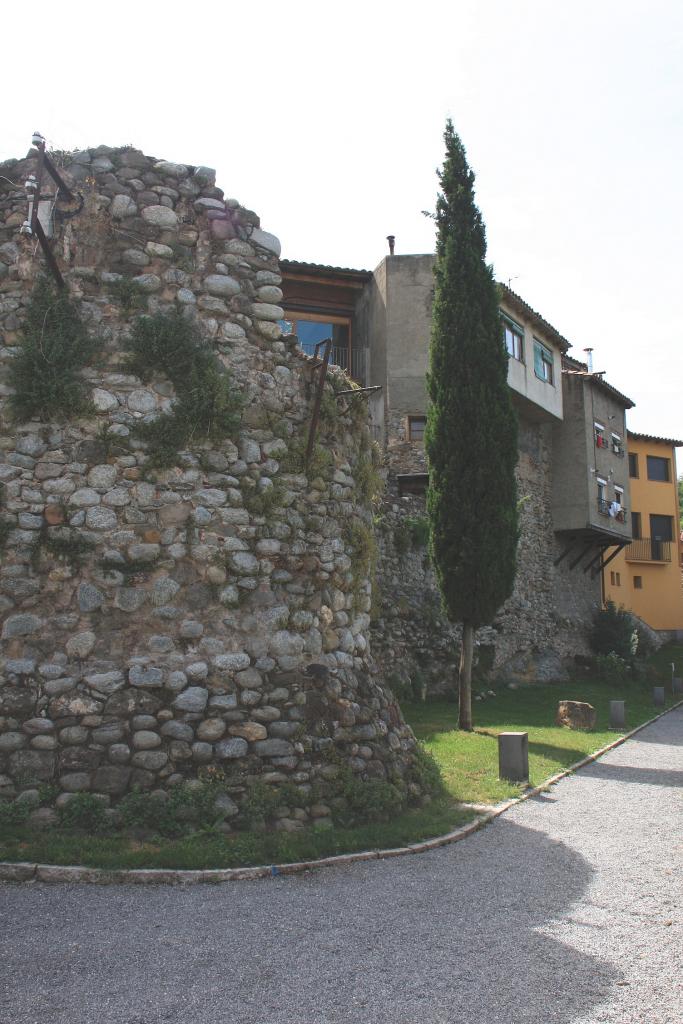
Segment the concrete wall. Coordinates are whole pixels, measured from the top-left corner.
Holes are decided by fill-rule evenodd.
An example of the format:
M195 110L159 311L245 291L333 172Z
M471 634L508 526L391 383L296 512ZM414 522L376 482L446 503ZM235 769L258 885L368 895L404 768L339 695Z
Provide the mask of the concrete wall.
M546 335L527 321L517 312L513 311L502 302L500 308L522 329L524 342L523 361L510 357L508 368L508 382L511 388L522 401L525 415L531 417L540 419L547 418L561 419L563 414L562 390L561 381L561 354L557 345ZM534 369L534 338L538 340L553 352L553 382L549 383L536 376Z
M631 538L630 514L626 515L624 522L601 514L598 509L598 476L606 481L605 493L609 502L616 499L615 484L623 489L623 506L629 510L630 498L627 455L619 456L609 448L597 448L593 422L598 422L605 427L605 437L609 441L613 432L621 437L625 452L626 444L625 414L623 404L598 384L580 376L564 373L563 378L564 420L555 426L553 478L553 525L557 531L580 530L591 527L612 533L616 540Z

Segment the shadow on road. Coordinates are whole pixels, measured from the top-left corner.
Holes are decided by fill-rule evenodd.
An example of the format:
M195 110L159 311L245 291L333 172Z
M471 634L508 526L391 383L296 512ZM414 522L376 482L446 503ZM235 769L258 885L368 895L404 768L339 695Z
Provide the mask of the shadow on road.
M581 769L581 775L595 777L607 782L634 783L649 785L658 785L670 787L683 787L683 771L617 764L597 761Z
M0 956L8 981L3 1011L14 1024L48 1020L53 1024L133 1024L230 1022L234 1024L453 1024L569 1024L587 1017L620 977L612 964L554 939L544 932L580 901L593 875L589 863L569 846L503 818L462 843L430 853L254 882L174 889L24 886L0 887L8 928L0 940Z

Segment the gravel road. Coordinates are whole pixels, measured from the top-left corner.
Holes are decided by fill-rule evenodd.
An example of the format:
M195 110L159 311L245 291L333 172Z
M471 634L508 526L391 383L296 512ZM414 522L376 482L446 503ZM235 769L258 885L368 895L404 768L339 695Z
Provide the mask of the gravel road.
M549 794L523 803L462 843L426 854L272 879L183 888L24 884L0 884L0 1023L5 1024L368 1024L598 1024L682 1024L683 1005L683 708L672 712L593 765L557 785Z

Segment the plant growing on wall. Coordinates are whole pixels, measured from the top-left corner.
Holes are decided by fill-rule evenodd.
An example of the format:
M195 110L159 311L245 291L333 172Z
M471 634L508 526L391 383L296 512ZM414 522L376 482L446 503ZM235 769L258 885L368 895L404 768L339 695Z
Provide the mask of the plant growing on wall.
M13 391L8 402L15 419L20 422L35 419L44 420L72 418L88 411L89 403L87 386L80 373L94 353L95 345L80 317L78 310L66 291L60 291L46 278L40 278L33 289L26 310L19 353L9 363L8 382Z
M135 434L147 444L150 468L163 468L174 464L180 451L192 443L219 442L234 435L240 423L243 401L234 384L231 375L222 365L203 339L198 328L176 310L170 312L139 317L134 325L129 342L128 369L146 382L156 373L164 374L174 385L176 397L172 410L147 423L142 423L135 428Z
M447 616L463 626L459 679L459 728L472 729L471 686L474 629L489 622L512 591L515 578L518 522L515 470L517 458L517 423L507 383L507 358L499 320L497 291L491 267L486 262L485 226L474 200L474 175L469 167L462 142L448 120L445 131L446 157L440 174L436 214L437 236L433 314L428 381L429 404L425 441L430 477L427 503L431 526L430 551Z

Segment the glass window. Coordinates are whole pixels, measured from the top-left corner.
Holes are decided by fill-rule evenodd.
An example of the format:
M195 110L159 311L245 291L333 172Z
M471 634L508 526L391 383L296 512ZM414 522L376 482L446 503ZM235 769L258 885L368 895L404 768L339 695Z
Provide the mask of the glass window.
M337 318L333 321L304 315L288 314L287 318L278 322L285 336L295 335L302 351L311 356L315 354L315 349L317 344L328 339L332 339L332 346L330 356L330 363L349 371L349 323Z
M651 514L649 518L650 520L651 539L661 541L673 541L673 517L664 515Z
M632 533L633 539L641 539L642 535L641 530L641 514L638 512L631 512Z
M632 478L638 478L639 475L638 470L638 458L637 454L629 453L628 457L629 463L629 476Z
M647 455L646 459L647 463L647 475L649 480L657 481L668 482L670 478L669 465L669 459L661 457Z
M509 356L523 362L524 361L523 354L523 329L513 322L504 317L503 324L505 345Z
M640 576L634 576L633 579L633 584L635 589L642 589L642 577Z
M412 441L423 441L426 422L426 417L422 416L408 416L408 439Z
M534 339L534 371L536 376L540 379L552 385L554 380L553 369L553 355L552 351L536 339Z

